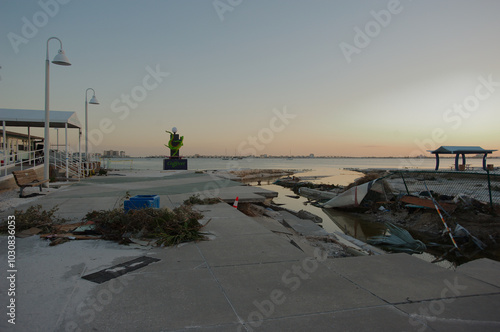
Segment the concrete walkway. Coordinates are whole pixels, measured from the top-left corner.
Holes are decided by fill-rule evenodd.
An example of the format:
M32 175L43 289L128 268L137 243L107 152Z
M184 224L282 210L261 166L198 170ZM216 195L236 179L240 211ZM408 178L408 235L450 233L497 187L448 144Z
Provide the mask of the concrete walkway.
M9 324L5 312L0 322L0 331L412 331L500 331L500 263L484 259L460 266L457 271L447 270L405 254L384 255L335 259L327 259L318 249L300 250L288 241L226 203L196 207L204 214L203 222L211 220L205 228L212 240L185 244L172 248L153 248L122 246L106 241L73 241L52 247L36 236L16 241L16 326ZM75 221L91 210L108 209L118 205L124 194L159 194L162 206L175 207L196 191L205 196L217 196L231 202L238 195L241 201L262 199L261 195L274 196L271 192L203 174L184 172L148 177L95 177L51 194L36 201L46 209L58 205L60 214ZM86 280L81 277L142 256L153 257L161 260L101 284ZM7 271L7 237L1 236L0 243L0 261ZM6 312L8 280L4 276L0 280L0 299Z

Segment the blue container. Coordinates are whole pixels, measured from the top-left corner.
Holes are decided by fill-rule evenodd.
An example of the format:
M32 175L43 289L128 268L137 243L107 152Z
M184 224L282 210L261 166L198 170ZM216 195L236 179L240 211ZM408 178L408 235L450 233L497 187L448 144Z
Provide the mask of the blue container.
M141 200L137 201L128 200L124 201L124 210L126 214L129 210L137 210L150 207L153 207L153 201L151 200Z
M137 195L135 196L130 198L130 201L137 202L142 202L151 201L152 203L152 205L146 207L159 208L160 208L160 197L157 195Z

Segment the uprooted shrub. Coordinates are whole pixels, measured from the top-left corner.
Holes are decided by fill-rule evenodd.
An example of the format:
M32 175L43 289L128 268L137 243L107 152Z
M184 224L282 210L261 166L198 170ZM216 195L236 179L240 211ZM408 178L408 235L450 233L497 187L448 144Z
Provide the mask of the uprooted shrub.
M16 232L20 232L34 227L40 228L44 233L51 232L53 231L53 226L66 222L67 220L63 218L57 217L55 214L59 208L56 206L51 209L47 211L42 209L42 205L33 205L28 208L24 211L20 210L14 210ZM0 225L0 233L4 233L7 232L7 223L3 223L5 224Z
M199 194L197 194L191 196L183 202L183 205L185 205L189 206L197 204L200 205L205 205L216 204L222 201L218 198L209 198L201 199Z
M182 205L172 210L166 208L160 209L146 208L138 210L131 210L126 213L121 209L116 209L105 211L92 211L85 216L84 220L93 221L96 226L96 231L102 235L104 239L127 243L130 236L155 239L159 239L155 242L159 245L175 245L184 242L202 240L204 237L200 230L203 226L197 221L204 216L187 205Z

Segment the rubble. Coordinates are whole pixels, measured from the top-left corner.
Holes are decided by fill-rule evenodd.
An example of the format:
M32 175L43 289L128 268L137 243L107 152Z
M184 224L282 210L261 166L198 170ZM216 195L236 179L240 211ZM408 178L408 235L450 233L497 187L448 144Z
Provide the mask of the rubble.
M302 250L301 243L305 242L309 246L320 248L331 258L339 258L373 254L372 251L360 247L350 241L341 241L335 234L331 234L326 231L318 224L322 222L321 218L305 210L295 211L274 205L268 207L255 204L245 203L239 205L238 209L258 222L264 225L276 234L287 238L293 244ZM278 225L285 228L281 230L277 229Z
M344 195L343 201L347 202L341 209L355 215L359 215L361 219L376 223L389 223L407 230L418 240L425 243L438 243L431 249L442 248L441 254L454 244L453 238L456 231L447 232L447 224L454 230L460 229L462 235L465 231L466 236L458 236L462 253L466 260L476 257L478 251L483 255L495 259L499 259L497 251L500 243L500 209L492 211L490 205L475 199L466 193L446 194L430 191L423 191L407 193L403 183L399 183L400 178L391 178L387 172L369 172L363 177L358 179L344 189L344 193L351 191L353 197ZM334 200L332 191L324 191L324 195L318 190L300 189L299 193L309 199L316 200L317 206L323 206L325 202ZM292 187L300 182L286 178L276 184ZM369 182L372 183L366 191L366 197L359 196L357 188ZM421 174L422 179L405 179L409 183L416 181L440 181ZM435 203L442 216L436 211ZM381 184L376 188L374 184Z

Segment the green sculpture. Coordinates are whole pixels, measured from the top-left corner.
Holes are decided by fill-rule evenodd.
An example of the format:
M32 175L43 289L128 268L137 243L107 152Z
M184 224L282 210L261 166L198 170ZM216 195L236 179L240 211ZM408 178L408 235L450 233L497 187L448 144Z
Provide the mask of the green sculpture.
M170 134L170 138L168 142L169 143L164 145L170 149L170 158L179 158L179 151L182 146L183 146L183 142L184 136L179 137L177 133L177 128L173 126L172 131L173 132L167 131L166 132Z

